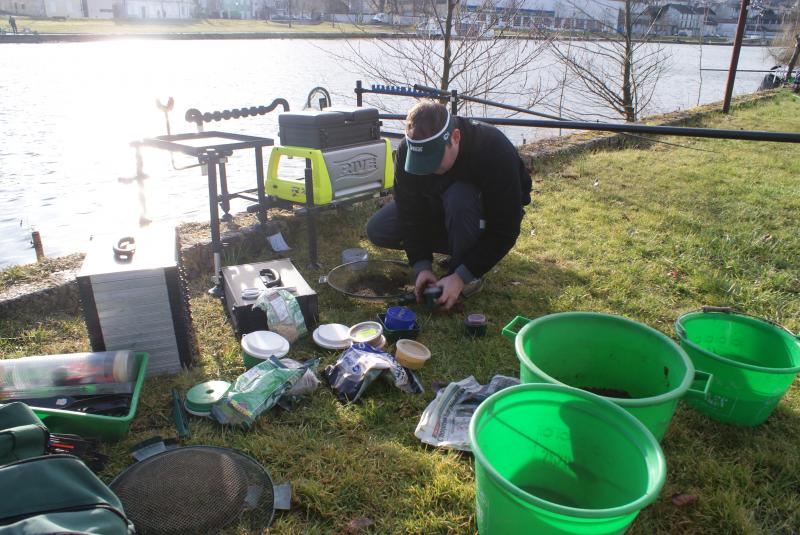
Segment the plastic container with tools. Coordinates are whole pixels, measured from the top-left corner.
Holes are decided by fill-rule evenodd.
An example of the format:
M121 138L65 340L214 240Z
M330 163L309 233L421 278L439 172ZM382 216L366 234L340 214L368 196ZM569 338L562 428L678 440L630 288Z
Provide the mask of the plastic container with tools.
M385 321L386 314L380 312L377 316L379 321L383 327L383 333L389 344L393 344L402 338L409 339L415 339L419 336L420 330L419 324L415 321L409 329L404 329L396 330L387 328Z
M267 359L273 356L280 358L284 357L288 352L290 348L290 344L288 340L279 334L269 331L254 331L243 336L241 342L243 353L243 359L245 367L249 369Z
M413 370L417 370L423 367L426 362L431 358L431 351L424 345L414 340L404 339L399 339L396 343L395 357L400 364L405 367Z
M134 388L131 398L129 412L124 416L111 416L47 408L32 407L37 415L51 432L76 434L86 438L97 438L102 440L111 441L119 440L126 435L138 408L138 401L144 380L149 358L148 354L144 352L134 352L132 355L135 360Z

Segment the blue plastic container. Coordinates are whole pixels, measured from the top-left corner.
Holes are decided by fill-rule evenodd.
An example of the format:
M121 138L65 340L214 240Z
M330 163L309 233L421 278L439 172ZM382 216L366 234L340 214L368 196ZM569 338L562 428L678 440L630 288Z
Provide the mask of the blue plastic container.
M416 321L416 314L408 308L400 306L395 306L387 309L384 325L389 329L394 330L405 330L413 328Z

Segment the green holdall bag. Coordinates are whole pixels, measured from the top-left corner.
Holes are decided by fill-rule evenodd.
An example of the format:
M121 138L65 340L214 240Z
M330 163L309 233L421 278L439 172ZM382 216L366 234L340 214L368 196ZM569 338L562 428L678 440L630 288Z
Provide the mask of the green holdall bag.
M134 526L126 517L120 501L107 486L90 471L82 461L70 455L49 455L28 459L0 467L0 535L34 535L77 534L130 535L135 533Z
M44 455L49 441L49 432L30 407L20 401L6 404L0 404L0 465L38 456Z

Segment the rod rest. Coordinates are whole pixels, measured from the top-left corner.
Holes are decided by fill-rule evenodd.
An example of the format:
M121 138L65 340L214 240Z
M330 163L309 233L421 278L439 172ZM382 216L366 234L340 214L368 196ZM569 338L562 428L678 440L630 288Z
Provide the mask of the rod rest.
M185 121L195 123L198 127L207 122L243 118L251 116L264 115L272 111L280 105L283 107L283 111L289 111L289 102L281 97L272 101L269 106L257 106L245 107L237 109L208 112L204 113L195 108L191 108L186 111L185 117Z

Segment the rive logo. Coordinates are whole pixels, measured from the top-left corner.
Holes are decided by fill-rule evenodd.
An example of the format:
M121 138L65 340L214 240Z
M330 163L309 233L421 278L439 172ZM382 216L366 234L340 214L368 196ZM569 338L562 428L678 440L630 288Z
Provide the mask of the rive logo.
M414 145L408 144L408 149L412 151L413 152L423 152L424 150L423 146L419 145Z
M362 153L337 163L341 175L354 176L364 176L374 173L378 167L377 157L375 155L368 153Z

